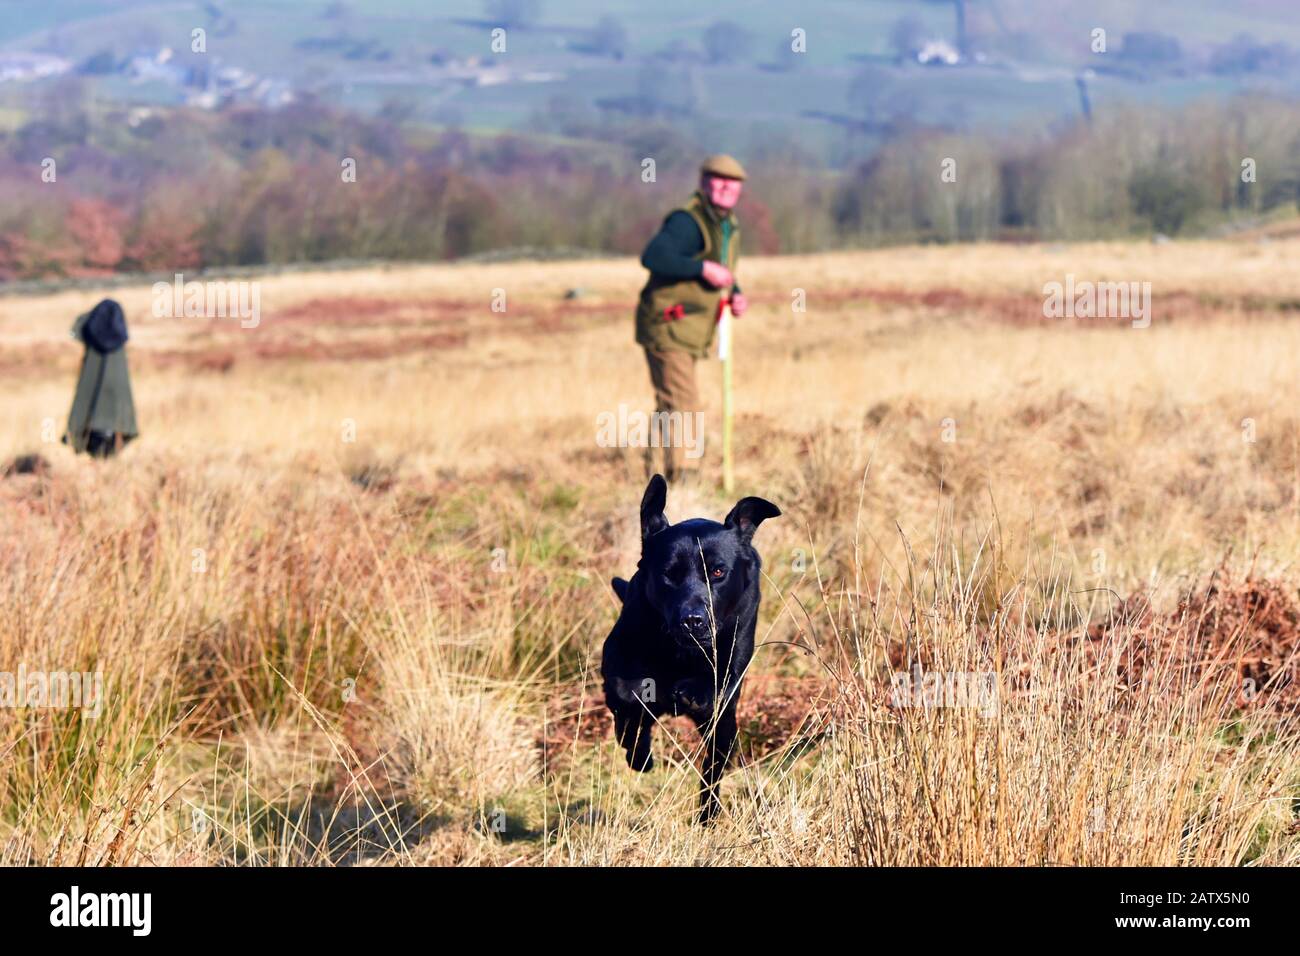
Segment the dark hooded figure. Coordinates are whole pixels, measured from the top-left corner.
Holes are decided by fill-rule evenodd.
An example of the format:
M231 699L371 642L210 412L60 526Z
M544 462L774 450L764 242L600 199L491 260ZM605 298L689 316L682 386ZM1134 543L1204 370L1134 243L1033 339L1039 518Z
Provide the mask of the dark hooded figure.
M110 457L138 435L135 412L124 345L128 336L123 310L115 300L104 299L89 312L78 317L72 329L72 335L84 344L85 351L64 440L77 452L86 452L95 457Z

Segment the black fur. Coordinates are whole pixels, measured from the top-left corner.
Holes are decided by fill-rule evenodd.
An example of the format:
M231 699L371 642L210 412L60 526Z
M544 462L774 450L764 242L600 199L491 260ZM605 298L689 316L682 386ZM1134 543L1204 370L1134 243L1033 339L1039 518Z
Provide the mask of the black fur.
M629 766L642 772L652 769L651 734L656 718L666 714L688 716L700 728L706 746L701 785L699 819L707 824L720 811L719 784L735 745L737 699L752 655L760 594L761 559L750 542L761 521L781 514L776 506L759 497L741 498L722 523L697 518L670 525L664 515L667 482L658 474L651 479L641 502L642 557L630 582L615 578L611 584L624 606L603 648L602 665L606 703L614 717L616 739L625 750Z

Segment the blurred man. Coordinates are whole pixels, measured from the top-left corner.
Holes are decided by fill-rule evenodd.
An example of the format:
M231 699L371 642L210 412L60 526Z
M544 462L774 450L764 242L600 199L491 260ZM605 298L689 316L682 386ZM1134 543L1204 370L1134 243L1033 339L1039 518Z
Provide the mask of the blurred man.
M741 195L746 174L739 162L728 155L715 155L703 163L698 189L683 207L671 213L645 249L640 262L651 274L640 295L636 316L636 342L644 348L654 390L659 421L673 420L702 411L696 384L695 362L706 357L713 342L721 301L729 299L734 316L743 314L748 304L734 278L740 243L739 225L733 211ZM697 472L700 458L686 454L682 439L682 428L678 422L675 435L664 435L664 473L669 481L680 481ZM681 413L669 420L661 413Z

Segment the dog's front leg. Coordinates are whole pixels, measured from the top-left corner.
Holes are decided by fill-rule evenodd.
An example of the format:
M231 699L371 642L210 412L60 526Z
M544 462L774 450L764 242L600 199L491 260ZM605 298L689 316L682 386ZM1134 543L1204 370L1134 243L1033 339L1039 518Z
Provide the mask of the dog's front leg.
M614 710L615 732L619 745L625 750L628 767L640 772L647 772L653 769L653 758L651 750L651 737L655 719L642 707L636 710L622 709Z
M721 810L720 783L734 749L737 734L736 703L732 699L703 730L705 742L705 756L698 820L703 825L709 825Z

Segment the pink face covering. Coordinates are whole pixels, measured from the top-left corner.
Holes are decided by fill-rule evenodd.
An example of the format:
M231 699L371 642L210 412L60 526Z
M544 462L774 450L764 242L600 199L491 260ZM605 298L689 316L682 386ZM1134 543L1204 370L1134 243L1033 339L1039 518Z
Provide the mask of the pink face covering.
M730 210L738 203L743 187L743 181L716 176L706 176L702 179L701 190L714 206L722 210Z

